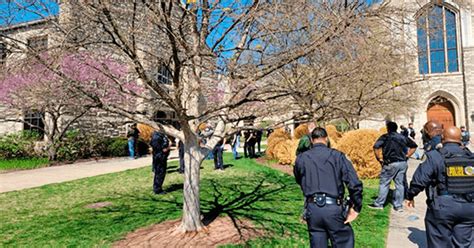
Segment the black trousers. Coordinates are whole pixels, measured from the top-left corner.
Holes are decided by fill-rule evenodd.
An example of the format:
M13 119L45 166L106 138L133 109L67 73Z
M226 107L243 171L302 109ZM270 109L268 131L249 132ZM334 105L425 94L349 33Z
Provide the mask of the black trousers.
M185 152L183 147L182 149L180 146L178 153L179 151L179 171L180 173L184 173L184 167L185 165L184 160L184 156Z
M164 156L160 154L153 154L153 160L152 164L154 173L153 190L156 193L163 191L162 186L165 179L167 167L167 156Z
M354 247L354 234L351 226L344 224L343 210L341 206L335 205L327 205L323 207L319 207L314 203L308 203L306 214L308 230L310 238L310 247L324 248L328 247L328 239L329 239L333 248L350 248Z
M247 158L248 158L249 154L248 153L249 145L247 141L245 141L244 144L244 157Z
M472 235L474 224L474 202L469 202L464 199L453 196L437 196L434 200L428 207L425 218L425 224L428 247L444 247L448 248L453 247L470 247L473 238Z
M247 145L247 153L248 157L253 158L255 158L256 157L255 148L256 143L250 142Z
M213 149L212 153L213 152L214 161L215 169L223 169L223 148L221 146L217 146Z

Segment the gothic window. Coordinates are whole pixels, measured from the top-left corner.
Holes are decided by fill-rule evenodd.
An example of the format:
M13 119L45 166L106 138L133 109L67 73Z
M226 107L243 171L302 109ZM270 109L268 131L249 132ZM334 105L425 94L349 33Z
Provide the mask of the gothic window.
M459 64L457 28L456 13L445 6L435 4L426 9L417 19L418 62L420 74L445 73L448 72L459 72Z

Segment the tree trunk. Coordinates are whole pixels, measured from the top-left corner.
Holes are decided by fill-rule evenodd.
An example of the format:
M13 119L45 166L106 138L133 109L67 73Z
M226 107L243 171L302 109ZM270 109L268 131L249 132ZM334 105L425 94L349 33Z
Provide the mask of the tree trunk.
M48 160L50 161L54 161L56 160L57 152L56 145L54 143L50 142L47 143Z
M182 220L181 225L181 229L186 232L200 231L203 226L201 219L200 202L200 167L202 162L205 157L205 153L199 145L195 137L191 138L187 138L185 144L185 161L184 184L184 189L183 193L184 197Z

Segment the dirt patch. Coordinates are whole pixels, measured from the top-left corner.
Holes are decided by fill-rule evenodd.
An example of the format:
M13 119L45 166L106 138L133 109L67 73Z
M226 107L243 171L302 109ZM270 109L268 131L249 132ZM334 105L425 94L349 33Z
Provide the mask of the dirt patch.
M183 233L177 230L181 220L168 221L145 228L136 231L127 235L124 240L119 241L114 244L114 247L215 247L226 244L241 244L253 238L263 236L264 232L253 227L250 221L239 221L233 222L230 217L219 217L213 221L202 231L195 233Z
M270 161L263 157L256 159L256 162L262 165L267 166L285 173L289 175L293 176L293 166L288 165L284 165Z
M98 202L96 203L90 204L86 206L85 207L85 208L96 209L112 206L114 204L111 202Z

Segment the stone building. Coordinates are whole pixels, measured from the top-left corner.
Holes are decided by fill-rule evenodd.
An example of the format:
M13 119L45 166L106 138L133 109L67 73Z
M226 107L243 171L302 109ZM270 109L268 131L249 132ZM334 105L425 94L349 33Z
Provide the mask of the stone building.
M419 84L421 91L419 98L419 103L414 106L413 111L403 116L391 117L385 117L396 121L403 125L413 122L416 130L420 130L425 122L429 120L438 120L446 126L466 126L471 132L474 128L474 40L473 5L474 1L470 0L459 1L449 0L444 1L438 0L401 0L391 2L402 9L403 16L398 19L404 19L403 34L408 45L413 44L417 59L410 65L416 68L416 75L411 76L416 80L421 80ZM365 121L361 123L361 127L367 127L378 128L383 126L384 117L380 117L378 121Z
M70 1L59 1L59 11L58 15L39 20L30 21L4 27L0 27L0 35L8 37L8 41L0 39L0 67L5 68L16 63L26 58L29 54L24 51L26 47L37 52L45 51L57 46L63 42L67 42L70 37L65 37L64 30L68 30L68 25L75 25L69 30L75 30L77 33L68 33L68 36L81 35L82 28L92 28L86 23L81 23L82 20L81 15L75 8L75 4L80 4ZM116 136L125 135L130 121L122 117L101 111L96 110L81 118L72 128L87 130L88 132L106 136ZM0 135L25 130L36 130L41 132L41 128L48 125L48 121L45 117L43 113L32 111L23 111L14 109L10 109L0 105ZM176 124L176 118L174 112L161 106L156 106L146 110L152 113L157 121L169 124ZM165 85L170 85L171 75L168 69L163 66L154 64L149 66L156 68L156 74L159 82ZM22 122L7 121L7 120L20 119ZM118 2L116 7L121 8L122 3ZM23 51L20 47L15 48L14 46L23 46ZM101 46L98 50L104 50Z

